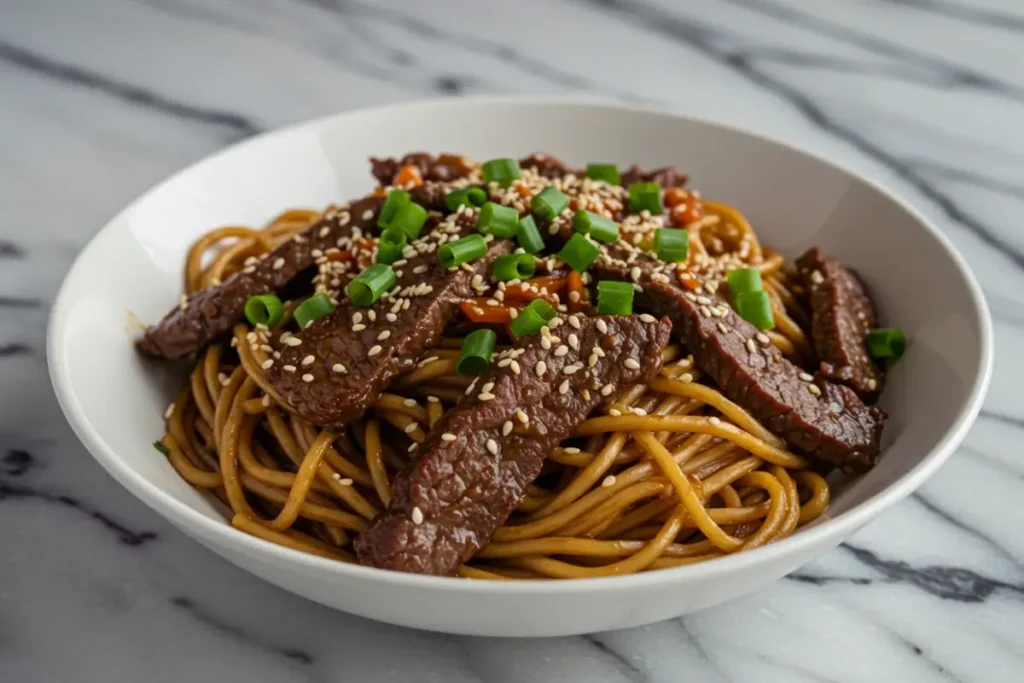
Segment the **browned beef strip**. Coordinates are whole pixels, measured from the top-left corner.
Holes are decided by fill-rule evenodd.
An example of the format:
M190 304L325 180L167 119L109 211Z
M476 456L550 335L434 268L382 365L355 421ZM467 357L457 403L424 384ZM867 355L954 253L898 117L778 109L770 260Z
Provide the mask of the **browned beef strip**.
M250 296L281 290L298 274L315 263L314 253L337 247L339 239L350 237L357 227L366 234L376 230L375 222L383 199L371 196L355 201L345 209L326 215L303 233L283 243L250 266L232 275L220 284L193 293L155 325L149 327L137 347L147 355L171 359L192 358L208 343L227 332L242 319L244 306Z
M493 258L514 250L516 244L507 240L492 240L486 256L473 262L469 270L461 268L447 271L440 265L436 251L441 240L456 239L476 232L475 214L466 213L431 230L428 225L418 243L427 250L394 263L397 280L395 288L371 307L363 308L344 298L331 314L318 320L295 336L299 344L284 346L280 357L266 371L266 377L287 403L298 415L315 424L330 428L339 428L363 415L395 376L410 370L424 351L437 343L446 324L454 317L459 300L474 295L473 277L487 278Z
M388 158L371 158L372 173L381 185L388 186L392 184L396 175L403 165L414 165L419 171L424 181L448 182L466 176L472 168L472 164L464 157L459 155L443 154L436 156L421 152L408 154L400 159Z
M864 285L854 271L843 266L837 259L824 255L817 247L809 249L796 263L809 295L812 312L811 334L820 362L820 374L848 386L865 399L873 399L881 389L883 376L868 354L864 339L870 329L876 326L876 317L873 304Z
M576 318L579 328L566 322L552 332L561 341L545 351L538 336L502 356L473 386L474 391L440 420L419 449L422 454L412 467L396 476L388 510L376 518L355 543L361 563L404 572L449 575L481 549L522 500L530 483L538 476L545 458L604 398L599 388L611 383L616 389L649 381L660 367L662 351L671 336L669 322L629 317ZM588 361L595 346L604 353L591 368ZM554 349L564 345L569 351L563 356L555 355ZM520 409L529 420L525 425L516 415ZM575 335L577 343L570 344L570 335Z
M620 184L625 187L633 183L643 181L654 182L666 188L677 187L683 187L688 180L688 175L673 167L665 167L648 171L643 170L639 166L633 165L621 173ZM531 168L544 178L556 178L571 174L581 176L585 175L585 170L573 169L557 158L550 155L539 153L535 153L518 160L521 168Z
M699 368L710 376L726 396L749 411L773 433L783 438L797 451L842 467L846 471L862 472L873 466L878 456L880 435L886 414L878 408L866 406L852 390L819 377L816 381L787 359L762 335L759 342L758 330L721 301L705 292L688 292L674 278L658 272L659 263L643 253L638 253L626 264L630 252L620 244L607 249L608 256L601 256L592 267L592 273L599 279L631 280L641 285L643 290L635 296L638 308L670 317L677 335L690 349Z

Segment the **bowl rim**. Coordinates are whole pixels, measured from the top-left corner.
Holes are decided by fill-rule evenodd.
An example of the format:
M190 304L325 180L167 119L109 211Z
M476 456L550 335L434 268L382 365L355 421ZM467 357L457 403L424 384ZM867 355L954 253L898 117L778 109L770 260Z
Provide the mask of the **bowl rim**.
M664 583L684 583L731 574L845 537L912 493L951 456L977 417L990 381L993 359L993 333L990 313L979 283L951 240L915 207L868 176L819 151L766 134L727 123L644 104L634 104L601 97L488 95L457 98L427 98L343 111L287 125L238 142L189 164L137 196L93 235L68 269L52 306L47 329L47 361L50 377L61 409L78 438L103 468L132 494L171 523L200 528L204 546L210 537L236 550L268 556L277 562L294 563L341 577L387 585L447 591L462 594L532 595L584 593L603 590L625 590ZM74 295L68 284L98 248L101 238L111 227L164 188L203 165L242 149L307 129L316 129L349 117L400 112L406 110L475 108L481 106L548 107L579 106L593 109L660 116L714 128L776 145L829 166L869 186L911 215L942 248L955 265L969 292L980 337L980 353L974 381L960 410L935 447L905 474L876 494L842 514L783 539L758 548L689 565L621 576L582 578L570 580L468 581L450 577L419 575L362 566L321 557L277 545L237 530L225 520L214 520L177 499L127 466L90 423L72 392L64 355L65 327Z

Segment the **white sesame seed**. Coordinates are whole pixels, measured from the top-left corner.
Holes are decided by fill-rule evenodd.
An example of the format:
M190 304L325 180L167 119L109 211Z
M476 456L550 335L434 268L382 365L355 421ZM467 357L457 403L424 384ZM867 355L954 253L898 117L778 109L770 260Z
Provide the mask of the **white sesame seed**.
M394 322L397 321L397 316L395 313L389 312L385 315L386 319L390 322Z
M824 282L824 278L821 272L816 270L811 273L810 278L813 284L821 284Z
M640 321L647 323L652 323L656 322L656 318L654 316L645 313L640 315Z
M647 411L641 408L632 408L632 413L638 416L645 416L648 414Z
M596 324L599 331L603 334L607 334L608 330L607 323L603 320L599 319Z
M372 219L374 215L374 214L373 210L369 209L368 209L363 212L362 216L362 220L367 221Z
M689 373L683 373L679 378L682 382L687 383L692 382L693 380L693 375Z
M873 391L877 388L877 384L878 384L876 380L872 378L868 380L867 385L869 389Z
M627 358L624 362L625 367L632 369L639 369L640 365L638 361L632 358Z
M615 408L611 408L608 412L610 416L614 416L617 417L622 415L621 411Z
M409 422L404 429L404 433L410 434L414 432L418 428L418 424L415 422Z
M302 376L302 380L308 383L313 381L315 377L311 374L307 373L303 375Z
M165 419L169 419L173 415L175 408L175 404L171 402L168 406L164 414Z
M522 424L526 424L529 422L529 418L527 414L521 409L517 408L515 413L516 417Z
M703 296L697 296L695 301L699 304L706 305L712 305L712 300L707 297Z
M301 345L302 342L301 339L295 336L290 336L282 342L289 346L296 346Z
M332 367L333 372L341 374L348 372L344 365L340 363L335 363Z
M609 396L614 390L614 385L610 383L603 386L600 391L601 395L605 397Z
M374 310L371 310L367 311L367 316L371 321L375 321L377 316L375 311Z
M412 442L406 451L411 453L415 451L419 446L420 445L416 442Z
M495 394L487 392L483 392L478 395L478 399L483 402L485 402L495 399Z
M451 442L458 440L455 434L445 432L441 436L442 441Z
M439 401L438 397L434 396L430 395L432 396L427 396L426 399L429 403L439 403Z
M560 385L558 390L560 394L564 394L568 393L569 387L569 380L564 380Z
M411 514L411 518L414 524L418 526L422 524L424 520L424 516L423 513L419 507L414 507Z
M493 455L497 455L499 450L498 445L493 439L488 439L486 442L486 447L489 452Z
M283 366L283 368L286 372L293 372L297 371L295 366L290 364L287 364Z
M535 368L535 372L538 377L542 376L545 372L547 368L546 364L542 359L536 363Z
M566 375L573 375L581 369L581 365L568 365L563 368L563 373Z
M570 315L568 319L571 326L577 329L581 329L581 323L578 317L574 315Z
M713 416L709 418L709 422L713 425L718 426L721 424L721 420L717 416Z
M502 428L502 432L503 436L507 436L513 429L513 423L510 421L504 421Z
M765 346L769 345L771 341L769 336L759 331L755 336L758 342Z
M724 334L728 333L730 328L723 323L718 321L717 326L720 332Z
M368 356L373 357L380 353L382 349L380 345L374 345L368 352Z
M271 400L269 395L264 395L261 400L261 405L266 408L266 407L270 407L271 403Z
M274 362L272 358L268 358L261 363L261 368L265 370L268 369L273 366Z
M403 402L403 404L407 407L415 407L417 404L416 400L411 398L406 398Z
M804 381L809 382L813 381L813 376L808 373L804 372L800 372L798 376L799 376L800 379Z
M540 343L543 349L550 350L551 346L551 342L549 337L543 336ZM557 350L556 353L557 356Z
M616 477L613 475L609 475L603 479L602 483L602 487L609 487L613 486L616 482Z
M557 357L562 357L566 355L569 350L565 345L560 345L555 349L554 354Z
M391 334L390 330L385 330L378 334L377 339L383 341L381 340L385 340L389 338Z
M283 257L279 257L273 262L272 267L275 270L281 269L285 264L285 260Z
M808 384L809 391L816 396L820 396L822 392L818 386L814 384L810 384L809 386Z
M306 366L310 365L315 361L315 357L311 354L304 357L301 362L301 365Z
M751 338L746 340L746 347L748 352L752 354L756 352L756 346L754 340Z
M517 361L513 360L510 364L510 368L515 375L520 375L521 370L520 366Z

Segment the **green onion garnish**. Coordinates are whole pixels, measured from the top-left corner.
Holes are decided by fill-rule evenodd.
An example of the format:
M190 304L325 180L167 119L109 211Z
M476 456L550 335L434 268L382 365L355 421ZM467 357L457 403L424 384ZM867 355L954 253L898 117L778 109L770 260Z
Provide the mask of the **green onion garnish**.
M387 227L394 229L399 229L403 231L412 239L418 238L421 230L427 219L427 211L421 206L412 202L408 202L398 208L397 212Z
M870 330L865 339L865 343L871 356L878 359L885 358L899 359L903 354L906 347L906 336L900 328L878 328Z
M155 449L161 453L165 455L170 455L170 449L161 442L157 441L152 444Z
M733 269L727 273L727 281L730 293L734 299L740 294L744 293L762 291L763 285L760 270L755 268Z
M664 262L671 263L686 262L688 255L689 232L684 229L668 228L657 228L654 234L654 247L657 257Z
M517 317L509 323L509 328L513 335L518 338L538 333L555 315L555 309L548 303L542 299L535 299L519 313Z
M378 263L370 266L356 277L346 288L346 294L356 305L364 307L370 306L378 300L382 294L390 290L396 283L396 275L390 266Z
M438 249L439 258L444 268L451 269L463 263L471 262L484 256L487 251L487 243L480 234L473 234L455 241L441 245Z
M742 292L734 297L736 309L740 316L761 330L769 330L775 327L774 317L772 312L770 300L767 294L763 289L758 291Z
M532 216L528 215L521 218L517 226L517 233L516 233L518 244L528 253L534 254L544 249L545 245L543 238Z
M376 262L390 265L401 257L403 250L408 242L408 235L404 230L394 227L390 227L382 233L379 241Z
M457 371L461 374L472 375L480 374L488 368L495 348L497 337L496 333L490 329L478 329L467 335L462 345L460 355L456 367Z
M578 233L584 233L599 241L607 243L614 242L619 238L619 227L617 223L601 215L580 209L573 216L572 223L574 230Z
M586 177L594 180L603 181L610 185L620 185L620 175L617 166L613 164L589 163L586 169Z
M377 222L378 227L384 229L388 227L402 206L411 202L411 197L410 193L404 190L392 190L388 194L379 214Z
M536 270L536 258L529 254L511 254L498 257L493 264L492 273L498 281L507 281L515 279L524 280L531 278Z
M554 187L548 186L531 199L531 209L534 215L549 222L559 215L569 204L569 198L564 194Z
M273 294L251 296L246 302L244 308L244 315L249 322L254 325L263 325L270 327L277 325L283 317L284 307L279 298Z
M509 239L515 236L519 217L518 212L514 208L505 206L492 202L488 202L481 208L477 223L477 228L481 233L493 235L498 238Z
M639 213L646 210L655 215L663 213L661 194L661 188L657 183L651 182L637 182L629 186L629 210L633 213Z
M306 300L295 309L294 313L294 317L301 330L304 329L315 321L328 315L334 310L334 305L326 294L316 294Z
M578 233L573 235L558 254L560 258L574 270L581 273L585 271L593 262L597 257L599 253L598 247L588 240L584 235Z
M602 281L597 284L598 301L597 313L601 315L632 315L634 288L630 282L608 281Z
M486 191L478 187L470 187L462 189L455 190L447 194L446 199L446 205L449 211L454 212L462 205L474 207L481 207L487 200L487 195Z
M522 176L519 164L516 159L506 158L500 158L487 161L483 163L481 168L484 181L488 183L495 182L502 187L507 187Z

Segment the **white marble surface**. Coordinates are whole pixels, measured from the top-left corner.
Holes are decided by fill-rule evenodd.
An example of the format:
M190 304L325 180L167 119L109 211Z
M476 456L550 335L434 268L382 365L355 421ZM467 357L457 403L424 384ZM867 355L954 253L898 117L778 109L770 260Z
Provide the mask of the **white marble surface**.
M1024 341L1024 6L1015 0L900 0L856 2L797 0L582 0L513 2L284 0L0 0L0 682L330 681L786 681L1021 681L1024 677L1024 406L1019 399L1024 366L1014 353ZM78 444L60 415L46 376L43 329L49 302L77 250L121 205L163 176L219 147L276 126L338 110L429 95L495 91L604 93L722 119L821 149L894 187L937 220L978 273L995 315L997 370L984 413L955 457L918 494L801 572L735 603L651 627L579 638L516 641L449 637L403 630L331 612L258 581L182 537L108 478Z

